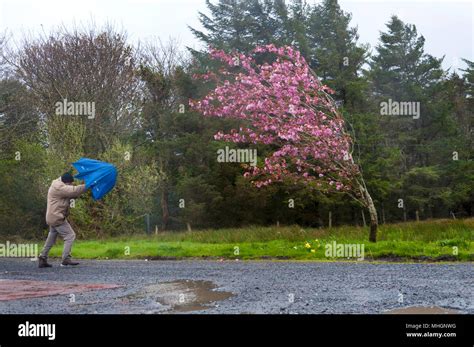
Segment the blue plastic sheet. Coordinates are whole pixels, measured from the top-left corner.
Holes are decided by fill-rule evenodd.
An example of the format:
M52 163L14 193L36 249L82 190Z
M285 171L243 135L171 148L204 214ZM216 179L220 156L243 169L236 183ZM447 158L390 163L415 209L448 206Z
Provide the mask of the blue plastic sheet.
M87 158L82 158L72 164L79 173L74 177L85 181L86 187L91 189L92 195L94 200L99 200L111 190L115 185L117 177L117 170L113 164Z

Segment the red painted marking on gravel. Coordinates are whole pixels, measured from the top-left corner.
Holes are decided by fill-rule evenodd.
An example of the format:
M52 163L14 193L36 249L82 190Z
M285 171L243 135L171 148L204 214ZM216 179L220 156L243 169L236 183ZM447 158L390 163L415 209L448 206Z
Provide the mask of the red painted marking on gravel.
M68 294L77 293L94 290L112 289L120 287L120 285L108 284L84 283L75 283L61 282L43 281L21 280L8 280L0 279L0 301L5 301L49 296L63 294Z

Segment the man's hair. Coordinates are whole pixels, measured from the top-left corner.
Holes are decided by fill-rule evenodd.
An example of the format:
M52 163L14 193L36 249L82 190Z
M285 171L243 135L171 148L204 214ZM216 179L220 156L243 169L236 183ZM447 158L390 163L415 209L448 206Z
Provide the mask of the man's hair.
M64 173L61 177L61 181L64 183L71 183L75 180L74 179L71 173L69 172Z

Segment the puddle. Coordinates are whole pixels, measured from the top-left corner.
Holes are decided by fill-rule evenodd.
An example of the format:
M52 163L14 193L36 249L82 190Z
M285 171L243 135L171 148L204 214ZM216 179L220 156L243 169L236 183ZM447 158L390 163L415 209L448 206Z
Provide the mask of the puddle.
M209 304L224 300L234 296L232 292L217 291L217 286L213 283L208 281L177 280L179 281L166 282L144 286L141 291L137 293L127 296L131 299L136 299L151 298L163 305L172 306L171 312L187 312L200 310L204 310L210 308Z
M459 314L463 312L454 309L450 309L437 306L410 306L408 307L399 308L386 311L383 313L390 314Z

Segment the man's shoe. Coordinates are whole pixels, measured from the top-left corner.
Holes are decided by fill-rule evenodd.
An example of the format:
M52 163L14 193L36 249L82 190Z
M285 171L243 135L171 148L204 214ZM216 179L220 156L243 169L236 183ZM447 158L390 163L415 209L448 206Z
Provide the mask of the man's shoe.
M48 268L53 266L47 262L47 258L40 256L38 258L38 267L41 268Z
M70 259L66 259L62 261L61 266L75 266L80 264L77 262L75 262Z

